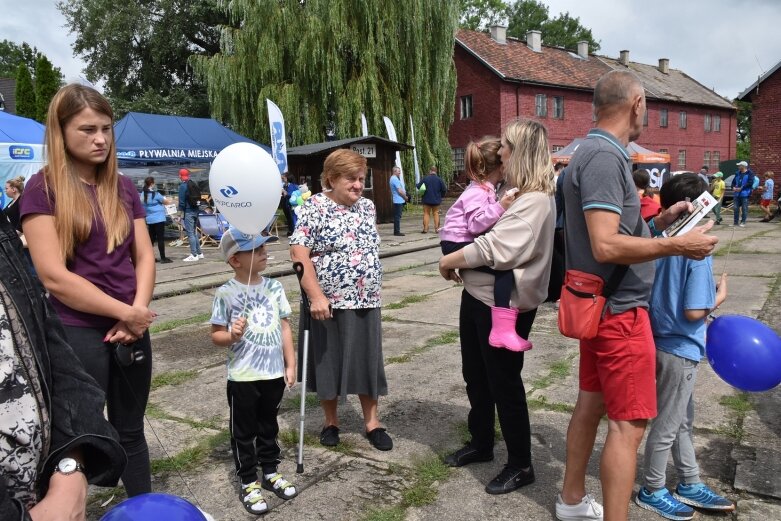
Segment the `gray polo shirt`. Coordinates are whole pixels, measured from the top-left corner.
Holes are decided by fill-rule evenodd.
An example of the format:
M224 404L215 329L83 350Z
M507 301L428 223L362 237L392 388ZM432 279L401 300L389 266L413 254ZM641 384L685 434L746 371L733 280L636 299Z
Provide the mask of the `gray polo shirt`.
M599 210L614 212L620 215L619 233L633 236L640 220L640 203L631 173L631 162L626 150L613 135L600 129L592 129L585 140L575 152L568 166L563 185L565 206L566 268L600 275L606 282L617 265L600 263L594 259L584 215L584 211ZM655 269L653 261L631 265L616 290L607 302L613 313L618 313L637 307L648 307ZM648 227L642 224L640 236L651 237Z

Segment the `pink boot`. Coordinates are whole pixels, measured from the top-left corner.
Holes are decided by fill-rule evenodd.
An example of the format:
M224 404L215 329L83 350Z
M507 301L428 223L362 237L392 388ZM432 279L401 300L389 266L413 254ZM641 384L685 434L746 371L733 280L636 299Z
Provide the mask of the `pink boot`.
M514 308L504 308L491 306L492 324L492 328L489 337L489 344L494 347L507 349L516 352L527 351L532 348L532 344L518 335L515 329L516 321L519 311Z

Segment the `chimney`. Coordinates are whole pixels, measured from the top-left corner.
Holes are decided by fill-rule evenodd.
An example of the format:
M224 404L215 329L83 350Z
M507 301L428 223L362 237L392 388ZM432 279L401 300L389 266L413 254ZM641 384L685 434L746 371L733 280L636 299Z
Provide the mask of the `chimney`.
M527 32L527 47L536 52L541 52L541 32L537 30L531 30Z
M492 39L497 43L502 45L506 45L506 36L507 26L502 22L498 22L490 26L490 34Z
M659 71L664 74L669 74L669 59L665 58L660 58L658 64L659 62L658 69Z
M582 41L577 42L577 53L580 58L584 59L588 59L589 53L589 47L587 41L582 40Z
M620 56L619 61L622 65L627 66L628 66L629 60L629 50L621 50L620 52Z

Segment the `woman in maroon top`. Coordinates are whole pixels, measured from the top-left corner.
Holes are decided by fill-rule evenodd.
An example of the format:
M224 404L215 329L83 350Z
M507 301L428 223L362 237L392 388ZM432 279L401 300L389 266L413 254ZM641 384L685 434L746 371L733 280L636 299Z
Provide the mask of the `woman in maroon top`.
M120 441L128 456L128 464L122 478L129 497L151 491L149 457L143 430L143 415L147 402L151 377L151 348L148 329L155 315L149 308L155 277L154 256L138 194L132 182L118 173L113 132L113 112L107 100L93 88L72 84L59 90L50 103L46 125L46 166L29 180L20 204L22 226L35 267L65 328L69 342L87 371L100 385L106 394L108 418L120 435ZM114 353L126 347L145 354L144 359L123 367Z

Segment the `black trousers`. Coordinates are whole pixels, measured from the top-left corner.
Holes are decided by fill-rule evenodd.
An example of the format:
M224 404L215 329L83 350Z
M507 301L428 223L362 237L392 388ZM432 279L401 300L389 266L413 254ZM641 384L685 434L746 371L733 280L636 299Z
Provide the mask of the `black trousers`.
M508 464L516 468L525 468L531 465L531 447L530 424L524 386L521 375L524 361L524 352L516 352L490 346L488 340L492 324L490 308L464 290L462 294L459 322L462 360L462 372L471 407L468 418L468 426L471 436L470 445L479 451L492 451L494 443L494 419L496 410L508 453ZM515 329L521 337L528 338L537 309L519 314Z
M133 346L146 354L144 361L125 367L119 366L114 357L114 344L102 342L109 328L89 328L65 326L67 339L89 375L94 378L106 394L108 419L120 435L120 443L128 456L128 464L122 476L122 481L129 497L151 492L151 474L148 448L144 432L144 415L149 395L152 371L152 358L150 337L148 332Z
M162 222L151 224L147 224L147 226L151 241L154 243L156 240L161 260L165 258L165 221Z
M264 474L276 472L280 459L280 448L276 441L279 430L277 415L283 395L285 386L283 377L278 379L243 382L227 381L227 396L230 408L230 422L231 446L237 473L243 485L258 480L257 469L259 463Z

